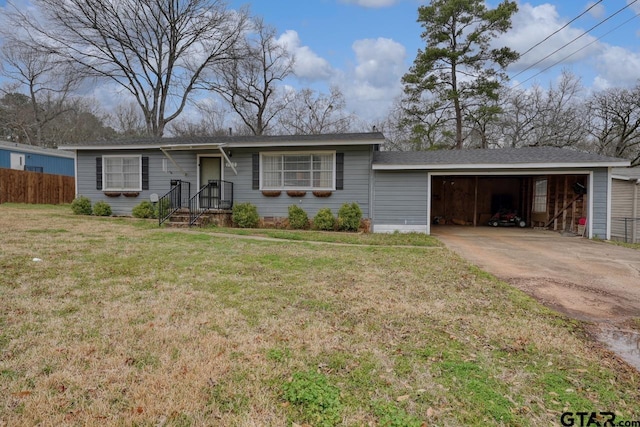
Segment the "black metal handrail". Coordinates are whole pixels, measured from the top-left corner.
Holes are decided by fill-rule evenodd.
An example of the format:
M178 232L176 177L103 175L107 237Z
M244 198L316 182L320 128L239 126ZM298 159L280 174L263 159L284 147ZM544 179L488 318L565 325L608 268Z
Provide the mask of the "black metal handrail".
M193 225L202 214L210 210L228 210L233 208L233 183L221 180L209 180L207 184L202 187L189 201L190 225Z
M170 191L161 197L158 201L158 212L159 226L161 224L171 217L171 215L181 208L189 206L190 194L190 182L179 180L172 180L170 183L171 187Z

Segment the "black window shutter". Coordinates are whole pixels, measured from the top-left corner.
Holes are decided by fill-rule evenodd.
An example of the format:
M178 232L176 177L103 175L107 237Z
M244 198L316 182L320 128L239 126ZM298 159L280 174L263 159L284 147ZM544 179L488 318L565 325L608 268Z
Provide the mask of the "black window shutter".
M336 190L343 190L344 178L344 153L336 153Z
M149 157L142 157L142 190L149 190Z
M96 157L96 189L98 190L102 190L103 186L102 179L102 157Z
M257 190L260 188L260 158L259 154L252 154L252 189Z

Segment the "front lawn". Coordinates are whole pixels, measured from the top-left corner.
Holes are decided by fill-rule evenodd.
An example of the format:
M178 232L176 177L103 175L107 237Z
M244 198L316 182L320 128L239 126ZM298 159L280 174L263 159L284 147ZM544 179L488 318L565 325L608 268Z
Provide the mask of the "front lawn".
M615 411L618 420L640 420L640 375L587 339L582 326L559 315L467 263L443 247L417 246L420 237L349 235L351 245L320 244L303 241L274 241L218 235L219 230L171 230L143 220L72 216L69 207L0 205L0 425L111 425L232 426L309 424L314 426L531 425L559 424L562 412ZM393 246L385 246L384 239L393 239Z

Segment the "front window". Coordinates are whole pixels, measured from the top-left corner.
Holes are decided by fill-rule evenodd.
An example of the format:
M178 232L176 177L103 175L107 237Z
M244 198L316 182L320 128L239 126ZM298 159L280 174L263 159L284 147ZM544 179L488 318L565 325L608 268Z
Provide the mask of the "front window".
M547 212L547 178L536 178L534 185L533 210L534 213L543 213Z
M322 152L320 153L262 153L261 158L261 189L314 189L331 190L335 189L335 152Z
M142 186L141 184L142 178L141 156L103 156L103 180L105 184L104 191L111 191L115 190L122 191L140 191Z

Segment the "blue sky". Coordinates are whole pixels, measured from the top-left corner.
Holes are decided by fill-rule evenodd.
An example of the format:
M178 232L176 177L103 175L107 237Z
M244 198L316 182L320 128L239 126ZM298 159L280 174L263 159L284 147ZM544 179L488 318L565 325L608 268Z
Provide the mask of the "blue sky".
M420 37L421 28L416 21L418 7L426 1L406 0L316 0L312 1L288 0L257 0L250 3L251 11L275 27L296 53L298 74L302 84L319 87L332 84L341 88L347 99L349 107L364 117L382 117L395 97L401 93L401 78L411 65L418 49L425 46ZM565 68L581 78L587 92L614 86L633 86L640 76L640 17L633 18L640 10L640 0L592 0L520 1L518 14L513 18L513 29L499 41L522 53L594 5L588 13L526 55L508 69L510 75L515 77L511 84L525 87L536 84L546 87L555 82L559 73ZM577 41L536 65L532 65L578 36ZM581 34L629 4L627 8L583 36ZM540 75L535 75L555 62L561 62ZM247 3L240 0L230 2L235 7ZM489 7L495 6L498 1L488 0ZM582 48L583 49L569 58L559 61ZM596 39L611 31L610 35ZM306 67L307 61L314 66Z
M427 1L409 0L256 0L250 2L239 0L229 0L230 7L235 8L248 4L252 13L263 17L265 22L275 27L279 38L296 56L295 77L287 82L295 87L308 87L324 91L331 85L338 86L345 96L348 109L366 120L378 120L385 117L393 101L402 91L401 78L407 71L415 58L417 50L425 45L420 38L421 28L416 21L418 7ZM513 29L497 41L522 53L570 21L591 6L597 4L588 13L523 57L506 71L513 77L511 84L526 87L536 83L546 87L555 82L561 70L565 69L581 77L586 92L610 87L635 85L640 75L640 16L617 28L640 11L640 0L578 0L528 1L518 0L519 10L513 21ZM566 48L536 65L538 61L628 4L630 6ZM583 47L583 49L566 60L559 60ZM543 69L560 61L559 64L536 76ZM494 7L498 0L487 0L488 7ZM97 96L110 92L96 89ZM14 0L27 5L28 0ZM610 31L601 41L596 39ZM1 7L7 0L0 0Z

